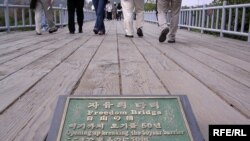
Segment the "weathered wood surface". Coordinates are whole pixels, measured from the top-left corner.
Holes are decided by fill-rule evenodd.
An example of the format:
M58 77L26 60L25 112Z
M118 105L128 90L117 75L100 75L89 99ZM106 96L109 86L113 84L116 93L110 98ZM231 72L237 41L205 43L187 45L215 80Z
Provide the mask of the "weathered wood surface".
M190 102L197 121L205 140L208 141L208 124L250 124L250 46L245 42L230 39L220 38L202 34L179 30L177 36L177 43L173 44L163 43L158 43L159 29L155 24L146 23L143 29L144 33L144 38L138 38L136 34L134 38L124 38L123 22L107 21L106 24L107 34L103 36L96 35L92 32L93 22L84 23L84 33L72 35L68 33L68 29L64 28L53 34L46 33L40 36L36 36L33 32L25 32L6 34L0 34L0 140L7 141L41 141L45 139L49 129L57 99L59 95L173 95L180 94L187 95Z

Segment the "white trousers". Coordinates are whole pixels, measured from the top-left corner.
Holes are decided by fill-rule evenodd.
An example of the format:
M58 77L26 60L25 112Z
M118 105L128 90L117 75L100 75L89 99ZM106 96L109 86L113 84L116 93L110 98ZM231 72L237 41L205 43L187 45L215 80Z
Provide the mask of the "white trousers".
M43 5L39 2L36 3L35 14L35 29L37 33L41 33L41 18L43 10L42 6Z
M53 12L51 8L48 9L49 5L50 6L47 0L37 0L37 3L40 3L42 8L44 11L47 23L48 23L49 28L55 28L55 24L53 20L54 20L54 17Z
M133 13L135 10L136 16L136 29L141 28L143 27L144 15L144 0L121 0L122 7L124 18L124 26L126 34L127 35L133 35Z
M181 7L181 4L182 0L158 0L157 2L158 20L159 25L161 29L168 27L166 17L166 12L169 10L171 10L171 15L170 29L168 36L168 37L170 40L175 39L175 36L178 28L179 16L180 11Z

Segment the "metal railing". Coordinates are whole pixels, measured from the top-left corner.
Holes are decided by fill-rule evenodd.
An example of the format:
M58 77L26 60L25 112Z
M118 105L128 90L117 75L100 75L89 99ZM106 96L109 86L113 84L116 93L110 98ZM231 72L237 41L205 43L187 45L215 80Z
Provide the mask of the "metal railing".
M4 23L0 23L0 30L6 30L8 33L12 29L30 27L35 27L34 18L34 11L30 9L29 5L16 5L4 4L0 4L0 17L4 17ZM67 25L68 21L68 19L67 8L62 7L62 5L58 6L60 7L53 7L54 21L57 26L62 26ZM84 10L84 21L90 21L95 19L96 17L95 12L93 11L88 10Z
M225 34L243 36L248 38L248 42L250 42L250 4L228 5L227 6L225 1L222 6L218 6L210 7L203 6L202 8L194 8L190 7L189 9L181 9L181 11L179 17L179 27L184 27L188 29L188 30L192 29L196 29L200 30L201 33L204 33L204 31L207 31L219 33L222 38ZM146 21L157 23L157 19L156 16L155 11L150 11L152 12L145 12L144 16ZM170 22L169 10L168 15L167 21ZM249 20L248 25L245 24L247 24L246 20Z

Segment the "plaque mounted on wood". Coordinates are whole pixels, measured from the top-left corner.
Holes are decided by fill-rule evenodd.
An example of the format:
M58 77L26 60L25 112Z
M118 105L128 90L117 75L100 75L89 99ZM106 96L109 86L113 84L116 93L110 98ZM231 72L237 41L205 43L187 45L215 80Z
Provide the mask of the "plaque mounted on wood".
M194 116L189 102L187 97L182 95L178 95L176 96L83 96L79 97L69 96L60 96L57 105L46 141L202 141L203 139Z

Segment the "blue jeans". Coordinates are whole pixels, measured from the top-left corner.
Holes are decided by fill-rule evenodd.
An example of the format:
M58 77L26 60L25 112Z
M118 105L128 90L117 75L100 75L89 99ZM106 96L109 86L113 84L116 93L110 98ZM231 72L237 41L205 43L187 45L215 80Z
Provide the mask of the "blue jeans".
M92 0L92 2L94 6L96 14L96 20L94 28L95 29L102 32L105 32L105 27L104 23L105 13L106 0Z

